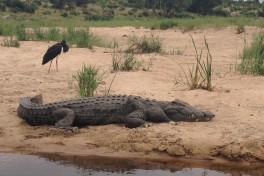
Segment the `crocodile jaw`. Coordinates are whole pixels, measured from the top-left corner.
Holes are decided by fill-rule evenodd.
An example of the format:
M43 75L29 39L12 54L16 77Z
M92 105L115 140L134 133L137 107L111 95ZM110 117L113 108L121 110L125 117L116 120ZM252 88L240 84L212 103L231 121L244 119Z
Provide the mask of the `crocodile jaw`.
M180 121L197 122L209 121L215 116L212 112L208 111L203 111L190 106L176 106L170 105L164 109L165 114L173 121Z

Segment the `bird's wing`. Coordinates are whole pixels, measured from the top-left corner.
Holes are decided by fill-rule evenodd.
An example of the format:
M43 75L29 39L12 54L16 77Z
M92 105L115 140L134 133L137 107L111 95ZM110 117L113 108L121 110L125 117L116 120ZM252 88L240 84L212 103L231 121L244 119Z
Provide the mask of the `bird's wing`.
M56 57L61 53L62 47L60 43L58 43L54 45L49 48L43 57L42 65L43 65L52 60Z

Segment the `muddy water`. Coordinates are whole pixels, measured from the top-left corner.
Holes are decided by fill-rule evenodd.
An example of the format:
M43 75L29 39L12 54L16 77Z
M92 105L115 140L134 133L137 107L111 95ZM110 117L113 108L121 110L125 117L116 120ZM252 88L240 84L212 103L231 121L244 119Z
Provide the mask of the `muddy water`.
M52 175L75 176L84 176L88 175L101 176L107 175L114 176L124 175L147 176L158 176L162 175L167 176L226 176L234 175L243 176L256 176L264 175L264 164L251 165L229 164L208 164L208 162L202 166L201 164L193 164L176 161L155 161L132 159L119 159L107 157L99 157L91 156L87 157L73 156L65 156L46 154L39 155L11 154L0 153L0 176L43 176Z

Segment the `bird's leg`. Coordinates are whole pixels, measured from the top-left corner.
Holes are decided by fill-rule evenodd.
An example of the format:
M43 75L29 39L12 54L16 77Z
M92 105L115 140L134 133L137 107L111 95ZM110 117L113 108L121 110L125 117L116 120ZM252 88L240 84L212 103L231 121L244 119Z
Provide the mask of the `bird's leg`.
M57 73L58 71L58 57L57 55L56 63Z
M49 73L51 67L52 61L51 59L50 66L48 72Z

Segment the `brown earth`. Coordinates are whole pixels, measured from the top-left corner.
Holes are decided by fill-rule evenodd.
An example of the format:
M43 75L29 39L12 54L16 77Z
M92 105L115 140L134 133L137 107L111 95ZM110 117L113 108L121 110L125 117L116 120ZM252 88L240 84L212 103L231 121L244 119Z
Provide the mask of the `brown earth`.
M234 26L222 29L204 29L186 32L175 29L161 31L157 30L153 31L146 29L136 29L132 27L123 27L121 28L92 28L91 30L94 34L104 38L107 42L115 40L121 43L127 41L127 36L149 34L153 33L161 38L165 46L166 54L137 55L137 58L145 61L145 68L151 59L152 64L149 71L118 72L111 88L111 94L130 94L162 100L168 100L181 99L196 107L212 111L217 115L212 121L203 123L199 122L190 123L186 122L180 122L176 125L168 124L154 124L148 128L127 129L122 125L91 126L80 129L78 134L73 134L62 131L49 126L32 127L21 120L16 113L19 97L31 96L42 92L45 102L77 97L77 92L71 85L73 75L85 64L95 65L106 71L103 84L99 86L97 94L102 95L109 86L114 75L110 70L111 66L112 55L109 48L94 47L93 50L76 48L72 47L67 54L61 55L59 59L59 72L56 71L54 62L49 75L47 72L49 64L41 66L42 56L53 42L22 42L20 48L10 48L0 46L0 101L1 105L0 114L0 151L21 151L62 153L80 155L87 155L149 157L162 157L169 156L198 159L223 159L242 161L264 160L264 78L260 76L241 75L235 69L240 60L238 56L243 47L244 39L251 40L254 33L259 32L258 28L246 27L246 34L236 34ZM175 78L179 78L179 73L183 74L179 64L186 69L194 62L194 49L191 42L190 35L194 37L198 50L204 48L203 41L204 35L208 41L213 60L213 84L214 88L211 92L199 89L189 90L186 84L174 85ZM183 51L183 54L177 55L177 51Z

